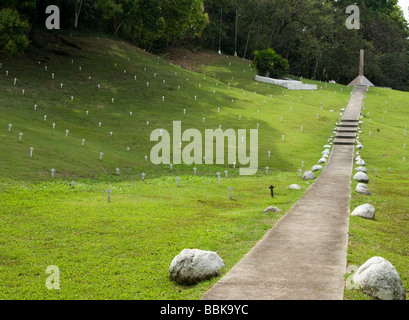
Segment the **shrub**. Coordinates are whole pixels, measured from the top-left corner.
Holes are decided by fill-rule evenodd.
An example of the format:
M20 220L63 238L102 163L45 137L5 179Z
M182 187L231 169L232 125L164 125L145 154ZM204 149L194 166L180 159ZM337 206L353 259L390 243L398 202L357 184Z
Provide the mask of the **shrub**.
M6 8L0 10L0 51L4 51L13 55L21 53L26 49L29 44L28 36L27 35L29 31L30 27L28 21L21 19L18 12L14 9Z
M253 63L253 65L257 71L258 74L262 76L269 76L275 78L280 78L285 75L289 68L288 61L274 51L274 50L270 48L263 50L259 51L259 50L255 51L255 57Z

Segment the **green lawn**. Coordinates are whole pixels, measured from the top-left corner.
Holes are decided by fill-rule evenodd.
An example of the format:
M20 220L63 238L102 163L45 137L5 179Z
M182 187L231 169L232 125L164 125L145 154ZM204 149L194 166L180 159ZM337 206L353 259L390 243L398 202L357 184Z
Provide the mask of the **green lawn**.
M66 37L70 41L75 42L82 50L58 43L61 55L42 50L21 58L0 57L2 64L0 83L0 299L199 299L219 278L189 287L179 286L168 279L168 268L174 256L186 247L216 251L226 263L223 274L242 258L304 193L310 185L300 179L298 171L304 162L304 170L308 170L317 163L339 117L339 110L346 107L352 87L309 81L318 85L318 91L295 92L253 81L254 73L248 62L237 58L223 56L212 63L195 66L195 72L181 69L162 58L142 51L128 44L102 38ZM255 129L259 124L258 173L254 176L239 176L239 166L225 165L174 165L154 165L146 159L155 143L150 141L150 134L155 128L167 129L172 135L172 123L181 120L183 129L194 128L202 132L206 129ZM406 289L408 284L406 235L404 231L405 202L397 195L390 214L399 221L388 218L387 227L379 221L384 210L379 209L376 222L351 219L351 234L348 260L353 264L363 263L375 250L371 243L359 240L359 224L375 224L391 230L397 228L396 241L391 237L381 241L395 248ZM393 184L379 183L379 188L388 193L382 195L373 179L370 186L376 200L386 207L399 184L402 195L407 172L395 157L403 147L395 146L384 165L392 167ZM374 146L365 136L370 125L365 122L363 158L368 161L368 168L382 164L376 155L381 142L374 140L385 131L372 130ZM45 271L48 265L57 265L61 273L60 290L48 290L45 285L48 275ZM367 102L367 111L385 112L370 101L376 102L371 89ZM277 206L284 211L279 214L264 214L263 209L271 205ZM302 191L289 190L288 186L294 183L302 185ZM275 197L271 198L268 186L275 185ZM395 107L405 109L401 104L408 99L405 95ZM107 201L107 188L112 188L111 203ZM228 198L228 186L233 186L233 199ZM221 187L217 181L217 171L222 172ZM351 208L361 200L354 194ZM402 128L397 128L394 139L403 134ZM29 147L34 147L33 158L29 157ZM56 168L55 177L51 178L50 168ZM387 179L385 174L379 175L379 182ZM56 47L56 43L50 42L48 49ZM389 141L384 141L385 147L394 144ZM229 171L228 178L223 177L225 169ZM175 176L180 177L179 186L175 182ZM71 180L76 182L75 188L70 187ZM373 241L374 236L370 233L366 237ZM18 132L24 133L20 143ZM376 89L387 94L392 91ZM100 161L99 152L105 153ZM140 176L145 173L145 182ZM391 259L398 269L399 264Z
M403 147L409 140L404 135L406 125L409 125L408 111L409 103L409 93L377 88L370 88L365 99L365 106L361 138L364 149L359 153L365 161L370 181L368 185L372 195L368 196L361 195L355 192L357 182L353 181L352 186L352 191L351 211L358 206L365 203L369 203L373 205L376 211L374 220L367 220L357 217L350 217L350 227L348 257L348 265L360 266L373 256L381 256L392 263L401 277L405 290L409 293L409 246L408 241L409 219L409 191L408 187L409 179L409 162L402 161L404 157L409 159L408 149ZM366 299L370 298L355 290L345 290L345 299Z

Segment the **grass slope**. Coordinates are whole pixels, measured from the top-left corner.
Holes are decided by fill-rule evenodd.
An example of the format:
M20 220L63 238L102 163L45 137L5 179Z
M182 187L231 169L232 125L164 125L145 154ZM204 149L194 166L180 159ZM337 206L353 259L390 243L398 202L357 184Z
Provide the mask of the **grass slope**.
M297 176L303 160L305 170L316 164L338 118L339 109L346 107L351 89L345 86L308 81L319 86L317 91L297 92L253 82L254 74L247 61L231 57L219 56L189 70L182 69L162 58L144 52L128 44L100 38L67 37L68 41L77 43L81 50L49 38L48 50L39 56L10 59L2 57L0 84L0 178L0 233L0 296L5 299L198 299L219 279L213 279L191 287L179 286L168 280L168 268L172 258L184 248L195 248L217 251L226 263L225 274L278 220L283 214L264 214L263 209L269 205L279 206L285 214L309 186ZM155 166L145 159L154 143L150 141L150 132L157 128L171 129L173 120L182 120L182 128L211 129L255 129L259 123L259 172L253 177L239 177L238 170L229 165L197 165L197 175L193 175L193 165ZM48 290L45 285L48 265L57 265L61 273L61 290ZM223 177L221 188L217 183L216 171L229 171L228 178ZM299 183L303 191L288 191L288 184ZM109 187L113 190L111 203L107 203L105 190ZM268 187L273 183L275 187L275 199L270 198ZM227 186L233 186L233 200L228 199ZM56 168L55 178L51 179L50 168ZM29 147L34 147L33 159L29 157ZM18 143L18 132L24 132L22 141ZM174 176L180 176L179 188L175 183ZM74 189L69 186L71 179L77 183ZM145 181L141 181L141 172L146 173ZM116 175L115 168L120 168L120 175ZM99 152L105 153L100 161Z
M363 117L362 133L359 138L365 148L359 153L365 161L370 181L368 185L372 195L368 196L361 195L355 192L357 182L352 182L352 191L351 211L361 204L368 203L372 204L376 211L374 220L367 220L357 217L350 217L350 226L348 256L348 266L359 266L374 256L381 256L392 263L400 275L405 290L409 294L409 248L408 241L409 219L408 206L409 208L408 187L409 179L408 162L404 161L404 157L409 160L408 148L403 145L409 143L405 131L409 123L408 111L409 103L409 93L379 88L370 88L366 96ZM345 299L371 299L357 290L345 290Z

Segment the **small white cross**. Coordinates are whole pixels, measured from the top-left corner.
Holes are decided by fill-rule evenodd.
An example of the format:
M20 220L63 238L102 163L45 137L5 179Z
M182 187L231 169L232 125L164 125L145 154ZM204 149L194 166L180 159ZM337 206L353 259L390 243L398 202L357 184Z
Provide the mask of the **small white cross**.
M216 174L218 177L218 181L219 187L221 185L220 178L221 173L219 172L216 173Z
M231 200L232 196L232 192L233 188L230 186L228 187L229 193L229 197Z
M108 194L108 202L110 202L110 195L112 191L109 187L106 191Z

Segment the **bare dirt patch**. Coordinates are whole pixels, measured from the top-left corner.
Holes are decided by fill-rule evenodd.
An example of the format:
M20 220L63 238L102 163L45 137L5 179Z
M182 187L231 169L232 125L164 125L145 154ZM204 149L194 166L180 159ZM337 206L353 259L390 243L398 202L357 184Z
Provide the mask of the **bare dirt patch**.
M195 71L199 70L203 65L207 65L216 63L226 55L219 55L218 53L210 51L191 51L181 47L177 48L173 48L168 51L166 55L166 59L173 64L181 67L186 70Z

